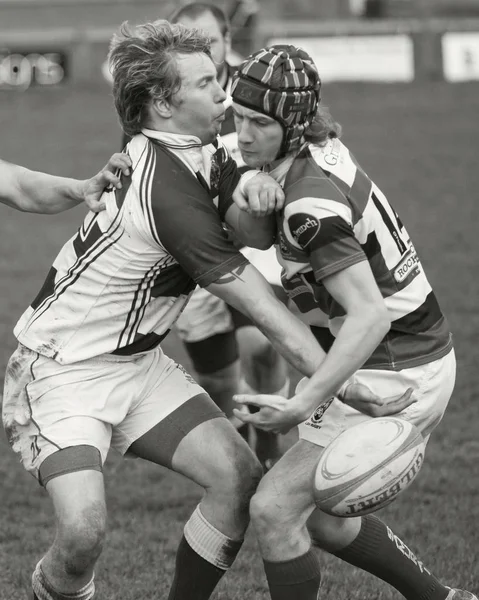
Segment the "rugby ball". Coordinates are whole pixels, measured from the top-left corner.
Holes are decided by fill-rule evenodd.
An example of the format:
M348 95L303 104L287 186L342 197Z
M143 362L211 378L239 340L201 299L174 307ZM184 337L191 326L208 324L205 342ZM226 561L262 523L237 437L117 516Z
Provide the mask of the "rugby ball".
M425 451L425 442L420 432L413 424L395 417L385 417L367 420L344 431L325 448L314 473L314 496L317 507L328 514L341 517L356 517L377 511L394 501L412 482L418 474L424 459Z

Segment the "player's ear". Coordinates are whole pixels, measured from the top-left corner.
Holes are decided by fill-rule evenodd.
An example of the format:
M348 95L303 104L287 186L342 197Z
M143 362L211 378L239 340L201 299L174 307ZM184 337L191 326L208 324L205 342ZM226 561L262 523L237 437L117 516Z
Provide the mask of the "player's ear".
M154 101L152 105L152 109L156 112L156 114L162 118L166 119L171 118L172 114L170 102L164 99L161 99Z

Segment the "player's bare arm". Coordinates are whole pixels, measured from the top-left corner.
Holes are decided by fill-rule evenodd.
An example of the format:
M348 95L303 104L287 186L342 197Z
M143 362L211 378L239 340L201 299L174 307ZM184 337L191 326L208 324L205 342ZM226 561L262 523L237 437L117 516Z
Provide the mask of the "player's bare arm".
M243 264L206 287L208 291L219 297L248 316L264 334L268 337L275 348L296 368L305 375L310 376L314 373L326 356L308 327L293 315L276 297L271 287L261 274L251 264Z
M86 203L89 209L97 212L105 208L99 199L107 186L121 188L121 182L116 172L120 171L127 175L131 165L130 158L126 155L117 153L112 156L106 166L92 178L85 180L79 180L51 175L27 169L4 161L0 161L0 178L2 182L0 192L0 201L5 204L21 211L45 214L54 214L72 208L82 202Z
M389 330L390 326L390 319L387 309L368 262L362 261L323 279L323 284L331 295L344 309L346 313L344 322L324 362L294 400L304 404L306 412L319 396L326 393L325 399L364 364ZM341 399L358 410L377 416L382 414L383 401L379 399L366 407L365 403L348 395L348 388Z

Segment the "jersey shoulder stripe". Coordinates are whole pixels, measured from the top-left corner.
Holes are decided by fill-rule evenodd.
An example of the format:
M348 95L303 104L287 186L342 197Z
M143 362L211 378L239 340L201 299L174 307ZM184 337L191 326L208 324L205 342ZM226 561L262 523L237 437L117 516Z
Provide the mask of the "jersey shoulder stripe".
M153 175L156 168L156 153L152 142L147 139L146 141L147 147L145 161L145 163L142 169L139 185L139 191L140 203L148 225L151 234L156 243L161 247L161 243L155 225L151 201L152 185Z

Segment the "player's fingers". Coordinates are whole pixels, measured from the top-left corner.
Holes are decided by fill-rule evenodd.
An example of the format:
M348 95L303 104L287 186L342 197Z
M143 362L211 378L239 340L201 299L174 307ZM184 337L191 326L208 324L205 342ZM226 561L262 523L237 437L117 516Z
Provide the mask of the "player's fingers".
M233 200L234 202L240 209L241 210L245 212L249 212L250 210L249 204L247 200L243 194L237 189L233 194Z
M257 425L256 421L256 417L252 414L247 412L244 412L239 409L235 408L233 408L233 415L244 423L252 424L256 426Z
M104 171L102 174L102 178L105 184L105 187L108 187L110 185L118 189L122 189L122 185L120 180L117 176L112 173L108 171Z
M408 408L408 407L417 402L417 399L410 397L406 399L402 399L391 402L389 402L379 409L381 413L381 416L387 416L396 414L400 413Z
M347 386L343 398L343 402L352 404L356 401L363 403L372 404L372 405L381 406L384 404L384 400L373 392L370 388L362 384L352 383Z
M271 200L272 194L271 195L272 190L269 188L265 188L261 193L261 216L263 217L269 214L273 209Z
M269 403L265 401L262 395L242 394L238 394L233 396L233 400L239 404L253 405L258 407L269 406Z
M113 171L120 169L122 173L128 176L130 174L131 160L127 154L123 153L115 153L109 160L106 168Z
M261 215L261 207L260 198L257 190L253 190L249 193L248 198L249 212L257 217Z
M269 191L268 200L267 216L268 215L274 213L277 208L276 192L276 188L274 188Z
M408 388L404 394L389 397L384 399L384 406L395 404L407 403L409 405L417 401L416 399L412 398L413 388Z
M102 211L105 210L106 206L104 202L102 201L97 201L91 202L93 201L87 201L86 203L89 209L93 212L97 213Z
M283 208L285 199L285 195L283 190L279 185L275 190L275 208L276 210L280 210Z

